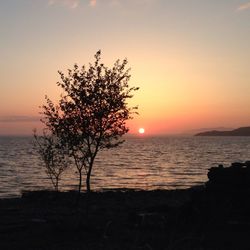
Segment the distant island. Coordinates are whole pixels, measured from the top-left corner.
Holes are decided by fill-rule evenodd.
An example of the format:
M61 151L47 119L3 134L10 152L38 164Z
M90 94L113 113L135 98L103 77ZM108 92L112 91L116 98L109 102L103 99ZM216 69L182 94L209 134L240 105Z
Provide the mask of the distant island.
M195 136L250 136L250 127L241 127L236 129L228 131L221 131L215 130L203 132L195 134Z

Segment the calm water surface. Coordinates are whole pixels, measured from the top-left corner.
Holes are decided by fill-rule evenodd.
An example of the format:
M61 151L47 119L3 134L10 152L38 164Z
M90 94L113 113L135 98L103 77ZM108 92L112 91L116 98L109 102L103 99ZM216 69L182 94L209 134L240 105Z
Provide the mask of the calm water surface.
M143 137L138 138L127 138L125 143L118 148L100 152L95 162L92 179L92 188L97 190L109 188L170 189L183 188L201 184L207 181L207 170L211 167L219 164L230 165L230 162L250 160L250 137ZM45 173L42 163L33 148L32 141L32 137L0 137L0 197L7 197L20 196L23 190L29 190L51 188L51 184ZM65 173L60 184L62 190L76 189L77 183L77 175L73 167Z

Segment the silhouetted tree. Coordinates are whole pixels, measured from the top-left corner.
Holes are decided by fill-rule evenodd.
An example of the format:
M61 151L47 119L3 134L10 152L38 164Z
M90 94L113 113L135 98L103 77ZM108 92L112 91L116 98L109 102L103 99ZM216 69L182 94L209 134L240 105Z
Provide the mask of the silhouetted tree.
M128 132L128 128L125 122L132 117L138 107L128 107L127 100L133 97L132 93L139 89L136 87L129 87L128 83L130 78L129 69L126 69L127 64L127 60L117 60L111 69L100 63L101 52L99 50L95 55L95 60L94 64L89 64L88 69L84 66L80 68L75 64L73 70L69 69L67 76L59 71L61 81L57 83L64 91L58 104L56 105L46 96L47 103L43 107L43 113L44 117L43 121L49 130L66 144L70 150L70 156L73 157L79 176L79 192L81 191L82 183L82 175L84 169L86 176L86 183L87 191L90 192L90 179L95 158L98 152L103 149L115 147L122 143L121 136Z
M47 134L45 129L42 136L37 135L36 131L34 131L34 141L35 147L40 156L44 163L45 169L46 167L46 172L50 179L56 191L58 191L59 186L59 182L62 174L66 169L68 167L69 163L68 151L66 149L66 145L62 144L60 138L58 138L54 135Z

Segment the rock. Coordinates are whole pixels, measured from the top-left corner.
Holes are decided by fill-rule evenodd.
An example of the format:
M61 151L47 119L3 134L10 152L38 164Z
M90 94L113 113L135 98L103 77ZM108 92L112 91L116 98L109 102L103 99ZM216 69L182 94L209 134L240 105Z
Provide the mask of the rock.
M237 162L235 162L231 164L231 167L244 167L245 165L245 163Z
M245 165L246 167L250 167L250 161L245 161Z
M243 163L239 162L236 162L232 163L230 167L228 167L224 168L222 164L217 167L213 167L209 169L208 174L208 178L209 180L206 186L211 188L222 189L230 189L228 190L239 188L250 188L250 161L247 161Z

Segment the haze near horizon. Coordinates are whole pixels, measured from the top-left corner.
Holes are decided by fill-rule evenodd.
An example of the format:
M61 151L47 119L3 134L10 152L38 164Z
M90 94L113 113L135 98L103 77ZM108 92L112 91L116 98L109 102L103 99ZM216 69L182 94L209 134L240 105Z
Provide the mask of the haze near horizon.
M130 86L139 86L140 90L133 97L131 105L139 105L139 114L129 124L132 133L138 134L138 128L144 128L147 135L179 133L194 129L221 127L233 128L250 125L249 103L250 95L249 47L250 41L250 2L241 0L202 1L198 0L178 0L174 1L158 0L44 0L40 1L22 0L0 2L1 21L0 26L1 33L0 102L0 135L23 134L32 134L32 129L41 126L39 119L39 106L45 102L44 95L48 95L55 101L59 98L60 90L55 83L59 80L58 70L65 71L76 63L80 66L94 61L93 56L97 50L102 49L102 61L110 67L117 59L128 59L132 77L130 81Z

